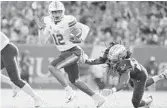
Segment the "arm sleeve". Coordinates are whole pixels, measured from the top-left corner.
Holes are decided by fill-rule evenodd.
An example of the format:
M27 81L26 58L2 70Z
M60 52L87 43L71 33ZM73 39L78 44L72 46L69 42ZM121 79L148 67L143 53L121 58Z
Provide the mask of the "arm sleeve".
M103 55L104 56L102 57L107 59L108 54L111 47L108 47L105 51Z
M86 63L86 64L93 65L102 64L106 63L107 59L107 56L109 49L107 48L104 53L103 56L93 60L91 59L87 60Z
M107 59L102 57L100 57L100 58L92 60L93 59L86 60L86 62L85 63L90 65L94 65L103 64L105 63Z

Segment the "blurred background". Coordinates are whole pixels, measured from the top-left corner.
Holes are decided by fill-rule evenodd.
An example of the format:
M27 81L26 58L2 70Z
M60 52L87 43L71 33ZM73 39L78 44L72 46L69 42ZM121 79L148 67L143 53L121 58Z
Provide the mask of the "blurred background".
M150 77L156 75L160 73L165 69L167 69L167 2L163 1L162 2L140 1L121 2L113 1L100 2L86 1L83 2L79 1L63 1L66 9L65 13L70 15L74 15L78 21L89 26L90 27L90 31L85 41L81 46L88 55L92 58L96 58L103 54L104 49L109 42L114 41L120 41L126 45L132 51L133 55L142 65L146 67ZM59 84L51 75L48 71L47 67L50 61L54 59L54 57L58 56L59 52L54 46L53 41L49 41L46 45L38 45L38 29L36 23L35 25L34 16L37 15L41 17L41 18L48 15L48 7L49 1L45 2L45 1L2 1L1 4L1 31L5 33L10 39L13 42L19 47L20 53L20 63L21 77L30 84L33 88L62 88ZM104 65L96 66L89 66L81 63L80 68L80 73L81 79L88 83L92 88L97 89L102 89L105 87L110 87L116 85L118 81L118 76L106 75L106 69ZM167 81L163 80L152 86L147 90L167 90ZM2 84L2 89L10 86ZM130 87L126 87L127 90L131 89ZM7 74L4 71L3 74ZM63 74L66 76L66 73Z

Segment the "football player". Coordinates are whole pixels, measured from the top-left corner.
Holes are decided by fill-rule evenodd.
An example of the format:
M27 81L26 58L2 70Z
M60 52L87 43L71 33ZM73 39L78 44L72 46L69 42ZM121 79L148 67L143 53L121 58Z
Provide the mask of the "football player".
M86 64L93 65L103 64L107 64L108 68L109 69L113 68L118 61L124 59L124 58L128 58L131 54L131 53L125 46L120 44L116 42L111 42L109 45L108 49L107 47L102 57L100 57L96 59L88 59L88 57L84 52L81 58L81 62Z
M35 103L35 107L39 107L44 105L42 100L37 94L29 85L29 84L25 82L20 78L18 66L18 59L17 61L18 55L18 49L14 44L10 42L8 38L4 33L0 32L0 36L1 36L0 40L1 44L0 51L1 49L1 71L2 69L6 69L6 70L11 81L22 90L33 98ZM9 80L8 79L8 78L1 76L3 77L1 78L6 78L2 81L5 81L10 84Z
M160 80L165 79L167 79L167 70L160 74L148 79L148 75L146 69L139 63L133 58L130 58L121 60L116 64L115 69L115 73L116 71L119 75L120 76L118 85L117 85L111 89L104 89L102 92L102 94L106 96L112 93L119 91L125 87L128 83L134 88L133 93L132 101L133 105L135 108L142 107L149 108L150 105L153 99L152 100L152 96L150 96L144 99L142 99L144 92L145 88Z
M79 76L78 61L79 61L81 56L82 56L83 50L79 47L77 43L81 43L81 42L87 35L89 31L89 27L78 22L77 21L75 17L70 15L65 15L65 10L64 6L61 2L57 1L54 1L49 4L49 12L50 16L44 17L44 22L37 18L37 23L40 30L39 32L40 42L43 44L45 44L49 38L50 37L52 37L58 50L62 53L61 54L49 64L49 70L52 74L61 84L65 89L67 92L67 97L66 104L75 98L75 93L69 85L64 77L60 71L60 69L64 69L65 71L68 75L69 81L78 88L93 98L97 104L97 107L101 106L105 101L103 97L98 94L97 94L88 87L87 84L82 81L79 80Z
M110 48L107 48L103 56L97 59L93 60L88 59L88 58L86 55L83 61L87 64L94 65L106 63L112 71L116 72L118 73L120 77L119 80L119 84L115 87L111 89L104 89L102 92L103 95L106 96L110 94L118 91L122 89L123 89L129 82L131 86L134 87L132 102L135 108L141 107L144 106L149 107L149 106L152 101L152 97L150 96L147 98L142 100L143 95L144 91L144 88L147 87L160 80L165 79L167 78L167 71L165 71L159 75L153 77L147 80L147 73L146 69L133 58L130 58L131 54L130 51L127 50L126 47L117 43L111 43L109 47Z

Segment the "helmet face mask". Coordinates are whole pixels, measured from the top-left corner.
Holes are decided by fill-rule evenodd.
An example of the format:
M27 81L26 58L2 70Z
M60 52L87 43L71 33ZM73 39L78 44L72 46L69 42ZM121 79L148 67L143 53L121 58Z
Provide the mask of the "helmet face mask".
M63 12L62 10L58 10L56 11L51 11L51 16L54 21L60 21L62 19L63 15L62 16Z
M58 22L61 21L64 16L64 12L65 10L64 6L61 2L55 1L53 2L51 2L49 6L49 13L54 22Z

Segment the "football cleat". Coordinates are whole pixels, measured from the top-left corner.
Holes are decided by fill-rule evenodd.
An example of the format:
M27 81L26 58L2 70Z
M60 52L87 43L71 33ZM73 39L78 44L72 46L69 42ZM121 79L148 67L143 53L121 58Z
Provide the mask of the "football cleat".
M96 108L99 108L105 103L105 99L102 98L102 99L96 102Z
M45 104L43 100L39 97L40 98L34 99L34 104L35 108L38 108L45 107Z
M105 100L100 100L102 101L98 101L97 105L96 103L96 108L100 108L105 102Z
M71 90L67 90L69 91L66 91L66 98L65 103L68 103L72 101L76 98L76 94L75 91Z
M100 108L105 102L105 98L102 96L98 94L96 94L93 96L93 100L94 98L96 108Z
M13 97L16 97L18 93L19 91L20 93L20 88L16 86L16 85L12 83L11 85L13 90Z

